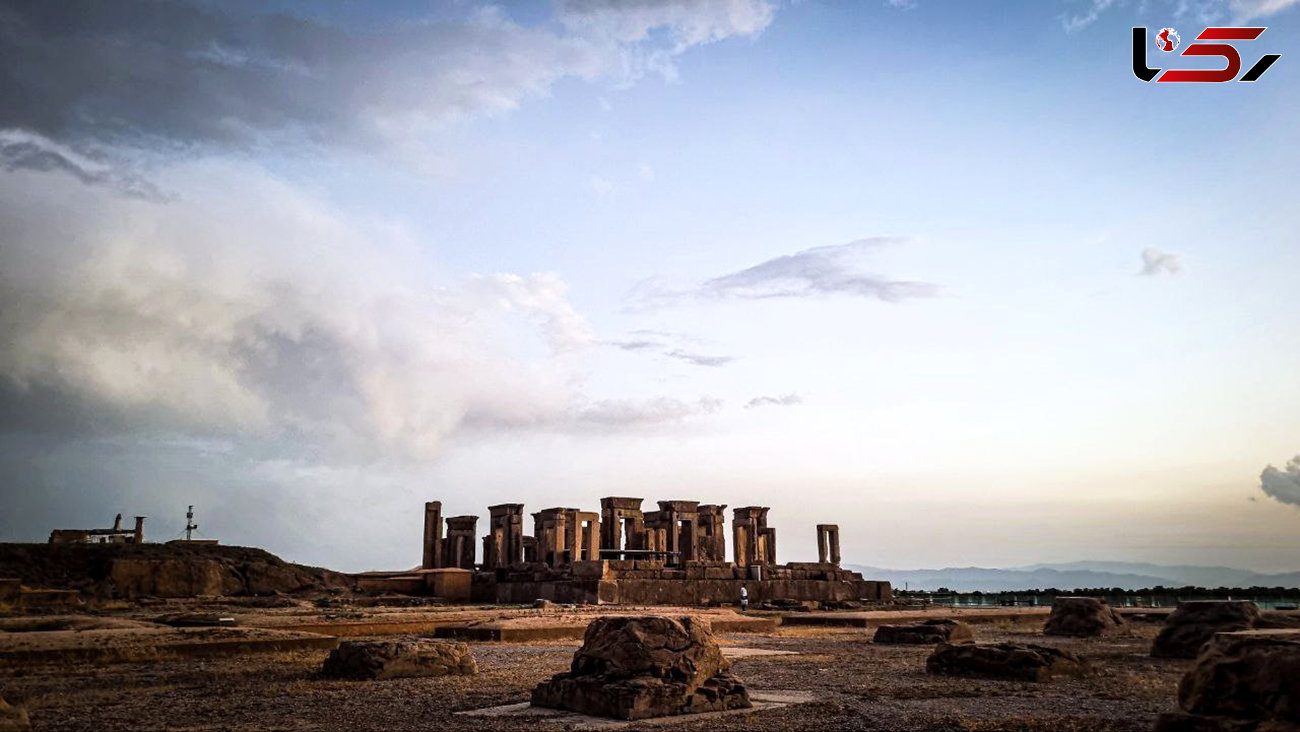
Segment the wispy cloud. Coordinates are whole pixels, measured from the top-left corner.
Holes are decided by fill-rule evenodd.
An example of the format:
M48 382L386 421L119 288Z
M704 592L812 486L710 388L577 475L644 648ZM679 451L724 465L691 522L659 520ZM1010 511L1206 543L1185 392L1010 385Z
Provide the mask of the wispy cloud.
M791 406L798 405L803 403L803 398L799 395L795 393L787 393L775 396L759 396L749 400L745 406L746 409L750 409L767 406Z
M1267 466L1261 473L1260 479L1263 492L1278 501L1300 507L1300 454L1291 459L1283 469L1279 469L1271 465Z
M626 341L607 341L606 344L619 349L627 351L634 351L657 350L663 348L664 344L658 341L644 340L628 340Z
M863 261L881 247L909 241L899 237L876 237L852 241L845 244L817 247L770 259L741 270L709 279L694 287L672 288L655 279L643 282L632 292L632 300L642 307L651 307L696 299L705 300L801 298L837 295L855 296L894 302L915 298L931 297L937 294L938 286L928 282L896 279L867 271Z
M1088 0L1086 9L1080 13L1068 14L1062 17L1063 26L1067 32L1074 32L1082 29L1092 24L1110 7L1117 4L1118 0Z
M1190 19L1203 24L1229 20L1236 23L1243 23L1277 14L1299 4L1300 0L1162 0L1162 4L1169 8L1169 16L1175 19ZM1126 0L1070 0L1069 4L1075 9L1062 15L1061 22L1067 32L1079 31L1093 24L1111 9L1129 4ZM1139 8L1148 7L1146 2L1133 4Z
M0 165L6 170L26 169L40 171L59 171L71 175L86 185L105 185L127 196L157 201L166 199L153 183L138 173L103 159L97 159L35 132L17 129L0 129Z
M708 355L695 353L679 349L675 349L665 353L668 357L682 361L696 366L713 367L718 367L723 366L738 360L736 356Z
M712 397L704 397L691 401L667 397L661 397L645 400L633 400L627 399L598 401L574 413L574 422L579 425L598 427L648 427L679 423L688 418L712 414L723 408L722 400Z
M721 367L739 360L738 356L702 353L695 349L687 349L669 343L686 343L701 344L701 339L684 334L655 330L639 330L631 332L631 336L641 336L622 340L605 341L604 345L631 352L649 352L696 366L705 367Z
M1174 275L1180 272L1182 268L1178 255L1153 248L1147 248L1142 251L1142 266L1138 272L1139 276L1156 276L1162 274Z

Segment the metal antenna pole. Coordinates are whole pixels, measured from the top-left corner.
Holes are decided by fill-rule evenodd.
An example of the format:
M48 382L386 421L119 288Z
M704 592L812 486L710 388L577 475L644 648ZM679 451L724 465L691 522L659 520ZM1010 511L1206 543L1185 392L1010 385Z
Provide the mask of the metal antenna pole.
M187 511L187 524L185 528L186 534L186 542L190 541L192 537L192 531L198 528L197 524L193 524L193 506L189 505Z

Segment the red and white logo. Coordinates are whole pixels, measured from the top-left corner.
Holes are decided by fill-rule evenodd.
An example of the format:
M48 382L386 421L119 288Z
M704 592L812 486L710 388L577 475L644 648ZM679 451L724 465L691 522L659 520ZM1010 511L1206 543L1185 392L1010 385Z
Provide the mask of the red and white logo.
M1253 41L1263 34L1267 27L1207 27L1181 52L1180 57L1197 56L1221 57L1226 62L1223 69L1171 69L1151 68L1147 66L1147 29L1143 27L1132 27L1133 72L1140 80L1148 82L1154 79L1159 82L1198 82L1205 83L1233 81L1252 82L1258 80L1281 55L1277 54L1265 54L1238 78L1242 65L1240 53L1232 43L1211 43L1203 41ZM1156 47L1163 52L1172 52L1180 47L1181 38L1174 28L1162 28L1155 36Z
M1162 28L1156 36L1156 45L1159 50L1165 52L1171 52L1177 49L1182 39L1174 28Z

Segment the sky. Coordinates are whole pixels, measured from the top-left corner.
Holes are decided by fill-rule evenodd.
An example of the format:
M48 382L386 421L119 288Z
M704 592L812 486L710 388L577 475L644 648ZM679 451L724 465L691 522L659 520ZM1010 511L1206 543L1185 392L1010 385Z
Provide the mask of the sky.
M815 559L815 523L839 523L845 562L904 568L1101 560L1227 565L1264 571L1300 570L1300 295L1300 145L1300 3L1296 0L1076 0L970 1L571 0L523 4L91 1L0 4L0 449L0 541L44 541L52 528L94 527L142 513L151 540L179 537L193 503L201 537L265 548L294 561L350 571L417 565L425 500L442 500L445 515L481 514L494 503L595 508L607 494L770 507L782 562ZM1259 40L1238 43L1245 69L1265 52L1283 57L1256 83L1144 84L1131 73L1131 27L1175 28L1186 46L1207 24L1268 26ZM1217 62L1158 51L1150 41L1149 66L1211 68Z

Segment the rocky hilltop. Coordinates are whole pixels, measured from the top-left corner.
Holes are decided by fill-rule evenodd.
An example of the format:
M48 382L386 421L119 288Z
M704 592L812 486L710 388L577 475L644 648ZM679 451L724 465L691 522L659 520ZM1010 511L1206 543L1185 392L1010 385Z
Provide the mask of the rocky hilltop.
M233 546L169 544L28 544L0 543L0 577L18 578L28 587L78 590L84 594L103 598L186 597L209 595L242 596L349 589L353 583L348 575L324 569L289 563L262 549Z

